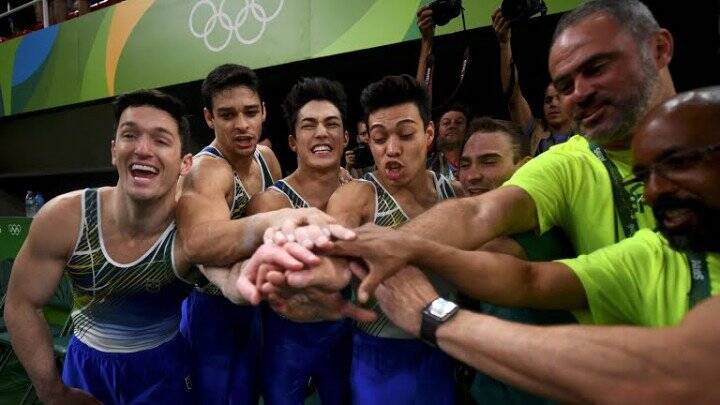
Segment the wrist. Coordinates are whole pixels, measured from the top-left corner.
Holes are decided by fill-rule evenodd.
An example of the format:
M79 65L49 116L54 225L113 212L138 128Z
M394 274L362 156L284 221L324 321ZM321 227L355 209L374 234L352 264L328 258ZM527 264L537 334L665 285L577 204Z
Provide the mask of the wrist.
M460 309L456 303L445 299L436 295L435 298L431 299L425 306L422 312L422 316L420 328L420 338L427 343L434 346L438 347L437 336L437 332L440 327L449 322L456 316Z
M42 384L38 384L36 391L38 398L42 403L51 403L53 399L58 398L62 396L68 391L68 387L64 385L60 379L58 379L52 382Z
M403 236L406 242L406 246L408 254L407 264L411 264L419 266L418 261L423 257L423 253L427 248L427 240L412 233L406 232Z
M473 313L464 309L460 309L452 318L438 327L436 334L437 347L443 349L450 340L460 335L458 331L459 328L466 324L468 319ZM474 314L477 316L484 316L480 314ZM473 318L473 322L478 321Z

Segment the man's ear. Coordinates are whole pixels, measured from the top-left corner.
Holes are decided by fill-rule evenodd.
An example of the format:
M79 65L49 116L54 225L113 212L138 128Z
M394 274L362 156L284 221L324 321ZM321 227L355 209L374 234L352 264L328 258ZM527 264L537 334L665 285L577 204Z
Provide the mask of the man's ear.
M115 140L111 140L111 162L113 166L116 166L116 149Z
M349 142L349 134L347 130L345 130L344 133L344 140L343 147L346 148Z
M289 134L288 137L288 144L290 148L293 152L297 153L297 142L295 137L293 134Z
M427 125L425 129L426 139L426 146L429 148L431 146L434 139L435 132L434 125L432 121L430 121Z
M207 125L208 125L209 128L214 129L213 116L212 112L210 111L206 108L203 109L203 114Z
M265 122L267 116L267 112L265 104L265 102L261 102L261 106L262 122Z
M653 39L653 53L655 62L658 69L662 69L668 66L673 56L674 50L674 41L671 33L667 29L662 29L657 33L656 33Z
M181 167L180 176L184 176L188 174L192 166L193 159L193 155L190 153L188 153L182 157Z
M516 163L515 164L515 168L518 169L526 163L530 161L533 158L530 156L525 156Z

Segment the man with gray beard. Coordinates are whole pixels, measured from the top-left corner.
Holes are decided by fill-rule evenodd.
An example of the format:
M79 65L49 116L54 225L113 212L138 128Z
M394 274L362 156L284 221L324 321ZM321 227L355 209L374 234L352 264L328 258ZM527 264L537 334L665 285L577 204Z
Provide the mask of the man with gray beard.
M639 1L595 0L584 3L563 16L557 26L549 56L549 69L554 84L561 96L562 108L571 116L578 134L524 165L501 188L473 197L443 202L405 225L403 229L427 238L464 249L476 249L496 237L534 230L540 234L557 226L566 232L577 254L586 254L631 236L640 228L653 228L655 224L652 213L643 202L643 184L627 184L631 177L632 159L630 152L631 131L650 108L673 96L675 91L668 67L673 51L673 38L667 30L660 28L650 11ZM398 270L405 257L388 258L370 250L363 255L371 273L359 287L360 300L366 299L378 283ZM410 253L395 252L399 257Z

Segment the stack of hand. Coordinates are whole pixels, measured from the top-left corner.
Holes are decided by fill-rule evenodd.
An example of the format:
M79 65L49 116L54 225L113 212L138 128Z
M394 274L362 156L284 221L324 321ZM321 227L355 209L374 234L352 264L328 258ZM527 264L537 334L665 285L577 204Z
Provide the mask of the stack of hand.
M332 320L348 317L361 321L373 321L377 314L345 299L341 292L348 286L353 274L361 281L357 294L359 303L366 303L370 296L374 294L383 310L393 322L410 333L418 336L422 309L438 296L421 271L408 265L414 261L417 253L410 249L412 236L401 231L370 225L351 230L334 223L319 222L302 226L289 222L278 228L268 228L265 233L264 243L251 258L238 267L237 289L244 299L255 306L262 300L267 300L274 310L280 314L297 321Z

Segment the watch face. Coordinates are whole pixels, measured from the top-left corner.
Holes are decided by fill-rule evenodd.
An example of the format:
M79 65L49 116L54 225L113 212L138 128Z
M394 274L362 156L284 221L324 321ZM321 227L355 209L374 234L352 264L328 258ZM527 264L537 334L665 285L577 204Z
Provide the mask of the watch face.
M429 310L430 314L438 318L442 319L449 315L453 310L457 308L456 304L450 301L446 300L442 298L439 298L431 303Z

